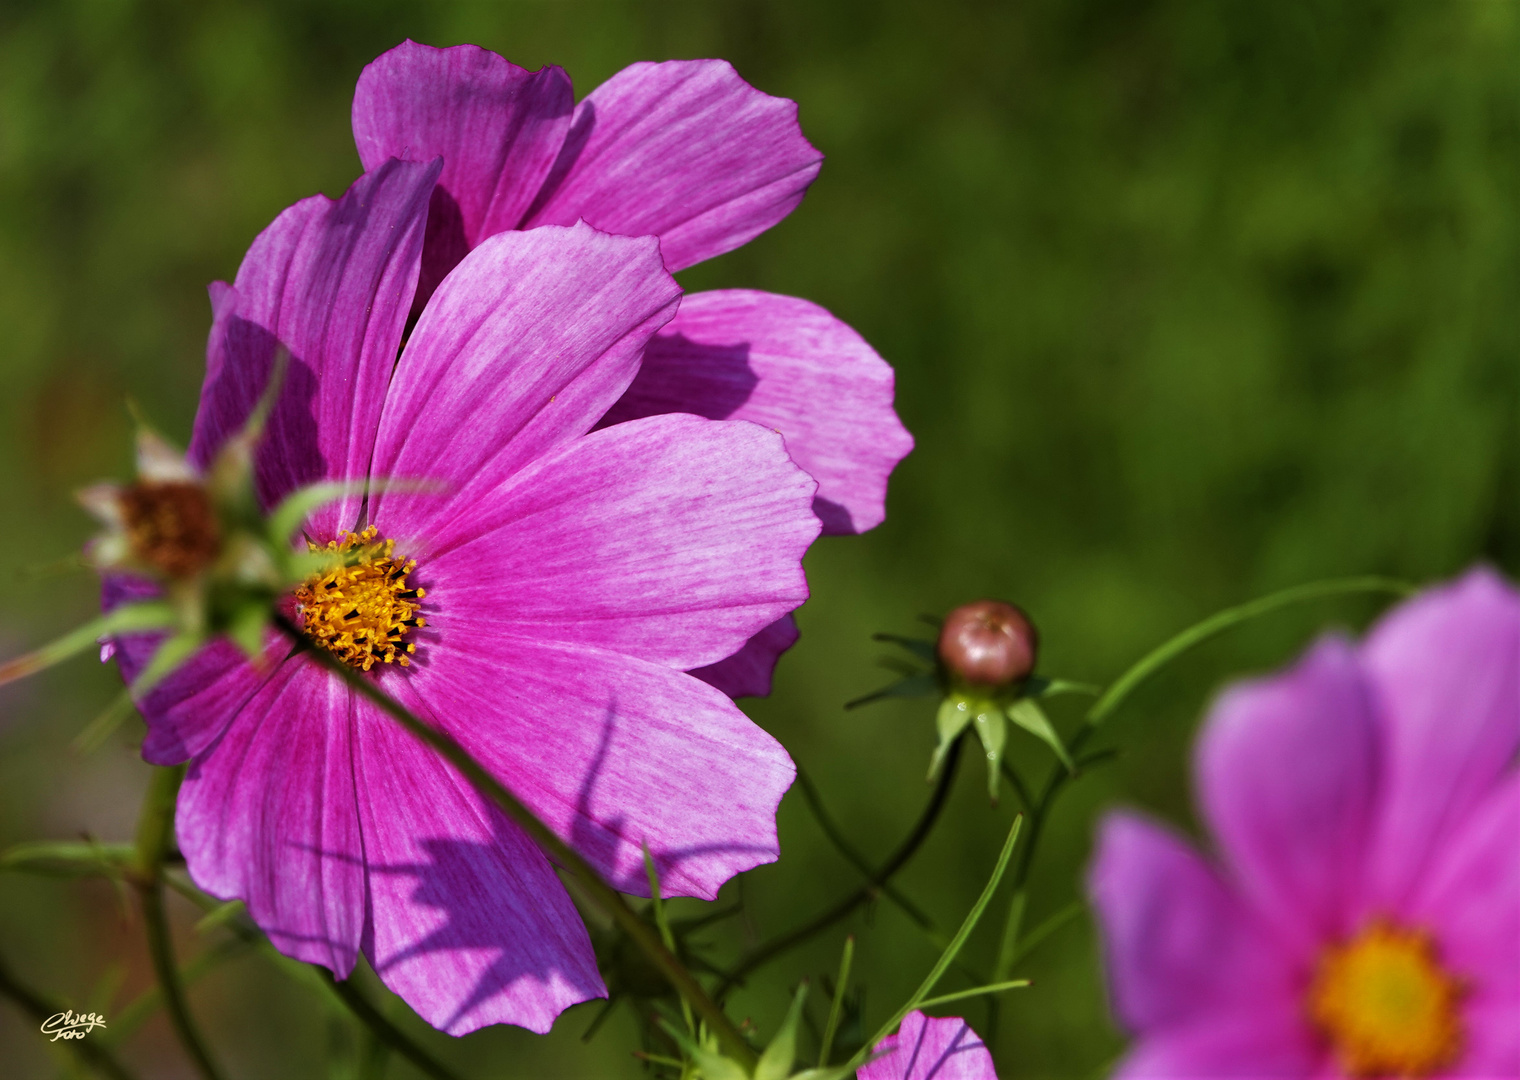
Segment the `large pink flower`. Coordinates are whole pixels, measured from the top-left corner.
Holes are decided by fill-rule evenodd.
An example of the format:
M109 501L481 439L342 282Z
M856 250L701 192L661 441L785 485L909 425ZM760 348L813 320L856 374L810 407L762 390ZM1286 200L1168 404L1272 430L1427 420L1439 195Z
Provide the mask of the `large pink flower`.
M883 1039L874 1049L875 1057L858 1071L858 1080L997 1080L990 1052L965 1021L959 1017L930 1018L916 1009L905 1016L897 1032Z
M1216 706L1200 741L1196 774L1203 815L1220 846L1219 864L1201 858L1171 832L1126 813L1106 820L1088 885L1104 931L1113 1005L1138 1042L1119 1074L1128 1077L1520 1076L1520 670L1520 596L1491 571L1479 570L1404 604L1386 616L1359 647L1336 636L1323 640L1290 671L1227 691Z
M418 306L465 252L500 232L584 221L608 233L658 236L666 266L673 272L734 249L790 214L818 173L823 158L800 133L795 103L764 94L745 83L725 60L631 64L575 105L570 78L557 66L530 73L487 50L468 45L439 49L407 41L369 64L359 79L353 104L353 130L366 169L392 157L445 162L429 213ZM855 331L823 309L804 300L749 290L722 290L686 296L674 318L649 340L640 373L602 423L668 413L751 420L782 432L793 459L820 483L814 507L828 533L860 533L882 522L888 475L914 444L893 410L893 371ZM789 618L749 644L743 654L698 674L733 695L768 693L774 661L797 637Z
M301 484L371 477L432 479L443 490L353 496L314 513L305 530L320 545L367 525L395 546L299 591L305 628L357 664L370 657L379 685L459 741L620 889L647 892L640 844L649 844L668 892L710 898L731 875L776 857L775 808L795 773L785 751L714 688L684 673L728 655L807 596L799 559L820 528L810 508L815 483L789 461L780 435L758 425L668 414L592 430L636 376L646 342L673 314L679 295L653 240L609 236L584 224L505 234L483 242L440 283L397 358L417 281L427 208L440 165L390 161L365 175L337 203L319 195L292 206L255 240L232 285L213 288L215 320L190 456L200 465L241 425L266 383L279 345L292 363L255 466L258 492L266 508ZM434 1025L457 1035L499 1021L545 1031L562 1008L603 992L586 932L546 857L442 761L301 653L272 638L263 667L247 664L229 644L211 645L141 704L149 726L143 756L157 765L189 761L176 826L191 877L211 895L240 898L281 951L347 975L362 950L385 982ZM128 678L141 669L153 641L127 639L119 651Z

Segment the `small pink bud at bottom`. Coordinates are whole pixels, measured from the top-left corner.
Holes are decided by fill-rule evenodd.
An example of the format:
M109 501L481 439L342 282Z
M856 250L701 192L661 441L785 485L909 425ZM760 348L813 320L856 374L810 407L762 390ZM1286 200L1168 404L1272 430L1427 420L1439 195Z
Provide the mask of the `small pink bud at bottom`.
M937 644L938 655L951 673L972 685L994 687L1009 685L1028 676L1035 667L1038 645L1038 632L1023 611L1010 603L994 600L981 600L956 608L945 619Z

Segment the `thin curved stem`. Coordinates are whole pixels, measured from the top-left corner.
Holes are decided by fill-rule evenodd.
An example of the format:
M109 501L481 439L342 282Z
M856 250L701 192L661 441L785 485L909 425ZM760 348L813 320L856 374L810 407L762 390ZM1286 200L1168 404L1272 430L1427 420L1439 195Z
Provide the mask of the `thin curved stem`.
M906 864L928 836L945 804L953 782L963 740L958 738L949 751L936 787L913 829L894 854L858 889L806 924L758 946L742 957L725 974L716 992L719 999L747 975L763 964L821 932L879 894L886 882Z
M10 970L4 959L0 957L0 995L8 998L38 1023L46 1023L48 1019L64 1012L65 1008L20 982ZM86 1064L101 1075L116 1080L136 1080L136 1076L120 1063L108 1047L98 1040L84 1039L66 1040L65 1045Z
M1219 612L1184 630L1144 656L1110 685L1089 711L1084 722L1085 726L1097 726L1122 705L1132 691L1172 660L1197 645L1241 623L1286 606L1323 597L1356 593L1384 593L1408 596L1415 588L1408 583L1377 576L1362 576L1353 578L1333 579L1294 586Z
M165 1009L184 1048L204 1080L221 1080L222 1074L212 1058L206 1043L189 1012L184 995L164 907L162 862L171 840L176 797L184 774L183 765L156 769L143 806L137 832L136 863L132 877L140 897L149 949L156 976L163 991Z
M371 702L450 763L481 793L518 825L555 862L565 869L590 901L612 919L656 965L679 994L699 1013L722 1043L728 1055L749 1069L753 1069L758 1056L717 1002L712 999L682 963L663 944L656 933L572 846L564 841L470 755L456 740L422 720L359 672L322 648L306 650L307 657L339 677L356 693ZM300 629L282 614L275 615L276 625L300 647L307 643Z

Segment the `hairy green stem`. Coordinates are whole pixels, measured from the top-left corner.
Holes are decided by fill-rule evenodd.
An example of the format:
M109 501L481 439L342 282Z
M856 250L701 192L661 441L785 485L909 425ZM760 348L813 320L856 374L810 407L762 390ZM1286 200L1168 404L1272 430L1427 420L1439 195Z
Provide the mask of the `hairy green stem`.
M176 799L185 769L181 765L155 769L142 809L136 837L136 856L132 876L142 907L150 955L172 1025L184 1048L204 1080L221 1080L222 1075L189 1012L181 984L164 906L163 862L171 842Z
M566 870L585 896L612 919L659 968L681 997L687 1001L717 1035L729 1056L752 1070L758 1058L753 1049L717 1003L660 940L658 932L640 917L579 853L556 834L449 735L431 726L383 691L372 680L322 648L308 649L305 655L343 680L355 692L375 705L450 763L480 792L529 835L545 854ZM276 615L277 626L299 646L307 643L304 635L296 625L283 615Z
M20 982L10 970L4 960L0 957L0 995L10 999L24 1012L40 1024L65 1011L65 1007ZM87 1038L67 1040L63 1044L87 1065L101 1075L116 1080L136 1080L135 1075L119 1062L109 1048L100 1041Z
M892 856L857 890L806 924L756 947L742 957L725 973L716 993L720 999L736 984L761 965L821 932L879 894L885 884L911 857L927 837L944 806L952 785L963 739L957 739L949 751L934 791L914 828Z

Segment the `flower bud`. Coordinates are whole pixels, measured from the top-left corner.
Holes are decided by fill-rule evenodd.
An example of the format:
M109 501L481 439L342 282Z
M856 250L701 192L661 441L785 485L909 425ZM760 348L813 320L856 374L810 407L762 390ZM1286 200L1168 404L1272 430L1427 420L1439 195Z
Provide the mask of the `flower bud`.
M945 619L937 644L938 656L952 675L969 685L983 687L1003 687L1022 680L1033 671L1037 657L1038 635L1034 625L1018 607L1003 601L981 600L956 608Z

